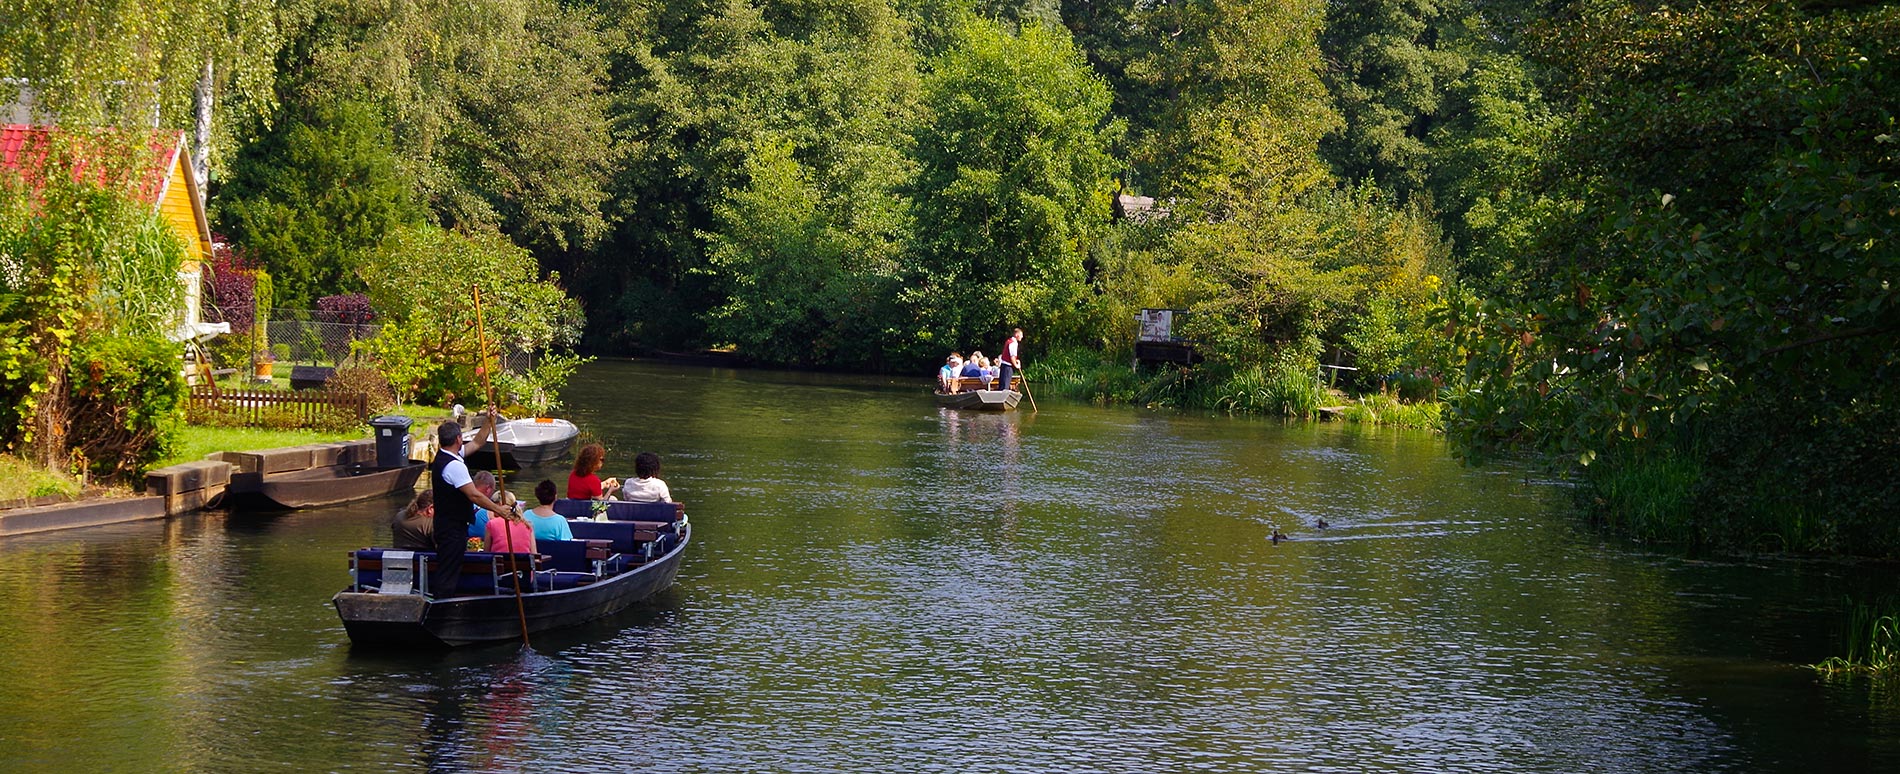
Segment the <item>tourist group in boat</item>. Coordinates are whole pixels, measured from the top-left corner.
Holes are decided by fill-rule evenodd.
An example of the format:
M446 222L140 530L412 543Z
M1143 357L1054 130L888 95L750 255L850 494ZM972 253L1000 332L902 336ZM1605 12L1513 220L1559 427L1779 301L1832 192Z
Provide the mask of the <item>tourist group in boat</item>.
M462 550L513 553L537 553L537 541L575 539L567 518L556 512L557 491L555 482L544 479L535 486L536 506L527 507L510 492L497 492L497 477L489 470L469 471L465 461L485 443L481 437L464 435L457 423L450 422L438 429L438 441L443 444L435 464L430 465L431 487L421 490L392 520L393 546L399 550L435 551L437 559L432 587L452 590L459 579L459 563L454 561L458 543ZM569 500L673 503L669 488L660 476L660 458L650 451L636 455L634 476L622 483L618 478L601 479L598 474L606 458L603 445L586 444L577 456L566 485ZM437 509L438 497L450 503L455 510Z
M1022 371L1019 349L1024 336L1022 328L1015 328L995 359L988 358L979 350L974 350L967 359L958 351L950 352L938 374L938 391L942 393L957 393L972 389L1013 389L1014 376Z
M353 642L360 645L458 645L526 638L530 632L571 625L610 614L671 586L691 528L660 473L660 457L648 451L635 457L633 475L624 482L598 477L606 454L597 443L583 447L569 476L567 498L557 499L557 483L542 479L534 488L535 505L531 508L497 485L495 473L469 470L468 461L482 452L483 437L464 433L459 423L450 420L437 428L438 451L428 467L431 482L393 519L393 548L366 548L350 553L352 584L332 599Z
M993 360L984 356L981 351L973 351L967 360L958 352L951 352L939 372L935 394L939 406L949 409L989 411L1008 411L1016 407L1022 396L1018 389L1022 386L1020 348L1024 335L1021 328L1015 328L1003 344L999 353Z

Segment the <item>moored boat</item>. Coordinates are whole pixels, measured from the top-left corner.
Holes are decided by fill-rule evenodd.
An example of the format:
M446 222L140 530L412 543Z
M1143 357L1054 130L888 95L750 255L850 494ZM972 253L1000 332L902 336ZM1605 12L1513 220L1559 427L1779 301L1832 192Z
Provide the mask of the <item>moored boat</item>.
M288 472L264 474L237 474L234 478L231 496L259 501L264 505L284 509L312 508L412 491L427 465L416 462L399 467L385 468L361 465L333 465ZM239 482L239 478L252 478L254 483Z
M956 390L948 392L938 389L935 394L939 406L961 410L1006 411L1015 409L1023 396L1017 389L989 389L991 383L977 378L965 377L957 380ZM1011 388L1020 386L1020 377L1012 378Z
M435 595L426 588L432 553L365 548L350 554L352 584L332 600L353 645L361 647L450 647L521 639L524 614L529 634L570 626L617 613L672 586L690 536L690 524L682 517L677 522L573 521L576 541L538 540L539 555L470 552L465 560L462 583L454 596ZM523 586L518 610L514 584L518 576Z
M495 431L496 436L491 442L497 444L500 451L499 468L509 470L537 466L556 461L566 455L579 432L578 427L568 420L544 417L500 421ZM497 466L495 451L485 447L467 460L471 467L494 470ZM488 432L483 415L476 415L472 418L473 426L464 433L465 440L486 439Z

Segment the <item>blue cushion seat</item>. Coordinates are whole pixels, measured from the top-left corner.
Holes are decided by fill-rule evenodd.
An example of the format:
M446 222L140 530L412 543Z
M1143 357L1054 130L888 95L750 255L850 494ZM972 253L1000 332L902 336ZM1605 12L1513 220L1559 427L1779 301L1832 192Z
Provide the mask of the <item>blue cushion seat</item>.
M680 520L681 508L678 503L641 503L622 501L606 501L605 512L609 521L650 521L675 522ZM556 513L568 519L593 519L594 508L597 501L569 499L556 500L553 506Z

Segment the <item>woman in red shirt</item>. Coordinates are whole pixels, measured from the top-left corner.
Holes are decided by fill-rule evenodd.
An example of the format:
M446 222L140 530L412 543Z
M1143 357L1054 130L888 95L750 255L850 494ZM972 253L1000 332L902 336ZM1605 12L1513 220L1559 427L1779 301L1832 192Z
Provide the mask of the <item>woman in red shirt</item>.
M596 475L604 463L604 448L599 444L586 444L579 452L568 480L567 495L568 499L602 499L607 491L614 489L620 483L614 477L603 481Z

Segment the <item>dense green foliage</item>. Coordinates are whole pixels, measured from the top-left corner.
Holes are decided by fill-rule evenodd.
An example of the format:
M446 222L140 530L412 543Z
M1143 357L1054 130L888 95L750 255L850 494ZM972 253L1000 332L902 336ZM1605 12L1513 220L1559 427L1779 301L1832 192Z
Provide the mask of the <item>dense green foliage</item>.
M221 224L276 276L279 304L365 288L391 324L363 349L406 396L472 390L466 316L452 302L480 283L515 320L491 319L511 348L574 342L583 308L591 349L616 352L721 348L762 363L921 372L950 349L991 348L1011 325L1029 328L1031 373L1083 398L1302 416L1333 402L1368 420L1437 424L1473 458L1529 446L1582 473L1581 498L1607 521L1652 539L1798 549L1900 552L1895 411L1900 151L1895 125L1900 12L1885 4L1705 0L1682 7L1646 0L1095 3L1082 0L483 0L463 4L292 0L261 16L253 2L176 3L99 34L102 66L76 60L80 29L41 3L8 7L46 24L0 39L0 70L28 75L72 115L181 114L203 62L213 61L228 137L246 137L214 202ZM1172 307L1208 362L1193 369L1127 370L1136 311ZM503 386L521 400L553 402L546 383L575 362L563 355ZM228 31L224 41L185 41L161 28L182 19ZM1368 395L1353 401L1321 391L1318 365L1354 366L1333 385ZM107 71L162 85L143 103L108 82ZM1154 197L1147 214L1116 221L1116 193Z
M314 309L317 297L340 290L361 288L356 272L362 254L378 249L391 229L422 221L406 178L399 174L387 131L369 106L351 101L319 107L310 118L286 112L262 138L244 148L233 162L232 182L226 185L217 200L218 219L231 239L246 247L246 255L272 274L273 302L281 308Z
M174 350L162 338L174 326L179 289L176 278L185 252L169 227L150 207L132 196L146 173L151 152L141 133L82 136L55 134L25 155L45 154L26 176L0 177L0 401L5 404L0 443L46 468L87 470L105 476L136 472L162 452L182 401L183 385ZM90 174L72 175L82 165Z
M315 115L334 102L353 100L376 104L391 132L393 149L416 192L442 225L467 229L503 229L525 246L550 251L589 246L605 232L602 207L614 152L608 129L604 42L594 13L547 0L485 0L450 3L387 3L374 0L288 0L280 4L287 42L281 53L277 90L286 104Z
M1601 458L1611 464L1589 474L1613 519L1657 498L1644 486L1619 495L1624 477L1678 479L1694 519L1673 518L1679 538L1809 550L1900 549L1900 525L1890 518L1900 439L1893 434L1900 298L1891 282L1900 270L1900 154L1894 142L1900 12L1888 6L1834 10L1720 2L1686 11L1586 14L1538 52L1567 75L1559 84L1577 108L1538 168L1554 196L1575 204L1535 213L1537 239L1520 272L1521 295L1460 303L1454 310L1471 385L1454 407L1454 431L1468 448L1481 452L1501 441L1522 440L1588 465Z

